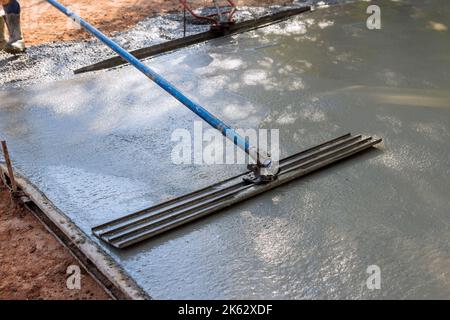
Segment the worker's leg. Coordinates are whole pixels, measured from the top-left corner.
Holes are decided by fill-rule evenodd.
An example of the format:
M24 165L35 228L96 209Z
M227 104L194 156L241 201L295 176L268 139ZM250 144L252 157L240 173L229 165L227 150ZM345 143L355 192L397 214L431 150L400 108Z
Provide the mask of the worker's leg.
M5 15L4 11L1 6L0 9L0 51L3 50L6 44L5 34L4 25L5 27L4 20L4 15Z
M10 0L8 4L4 6L4 10L6 14L5 16L5 20L9 33L9 39L6 45L5 50L12 53L19 53L25 51L25 44L23 40L21 29L20 20L20 6L18 0Z

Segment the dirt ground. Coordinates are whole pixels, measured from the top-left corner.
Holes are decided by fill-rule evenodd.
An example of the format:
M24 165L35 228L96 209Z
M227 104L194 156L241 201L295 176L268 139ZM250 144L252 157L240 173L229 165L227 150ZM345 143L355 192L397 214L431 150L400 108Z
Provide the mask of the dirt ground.
M99 285L82 269L81 290L68 290L66 284L67 278L66 271L68 266L77 264L76 260L69 253L42 225L29 211L12 203L9 193L0 180L0 299L50 299L54 300L89 299L108 299L109 297Z
M124 31L132 27L143 18L160 13L181 11L181 6L178 0L99 0L95 1L89 0L62 0L61 3L68 6L72 11L78 14L103 31L109 34L115 31ZM44 0L20 0L22 8L22 25L24 36L28 45L33 45L57 41L77 40L90 38L90 36L78 28L74 23ZM267 5L292 3L292 1L284 0L238 0L234 2L238 5L251 5L262 6ZM211 6L212 0L191 0L190 3L195 7ZM226 3L226 1L221 1L221 3Z

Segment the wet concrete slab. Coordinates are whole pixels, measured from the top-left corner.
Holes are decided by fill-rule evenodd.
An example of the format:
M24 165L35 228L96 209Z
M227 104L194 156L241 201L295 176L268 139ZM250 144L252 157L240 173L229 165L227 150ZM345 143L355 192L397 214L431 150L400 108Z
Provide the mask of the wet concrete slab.
M154 298L228 299L233 298L450 298L450 141L450 13L450 5L436 0L410 1L379 1L382 11L382 30L372 31L366 28L368 2L327 8L258 30L155 58L147 63L228 123L240 128L272 128L280 130L281 154L285 156L347 132L363 133L384 138L384 147L292 183L242 204L125 251L117 251L99 243ZM170 160L174 144L169 137L178 127L192 131L196 117L130 67L107 72L81 76L71 80L0 92L0 135L8 140L16 166L89 236L92 227L241 172L242 166L214 166L176 165ZM378 264L382 273L381 290L369 291L366 286L367 267Z

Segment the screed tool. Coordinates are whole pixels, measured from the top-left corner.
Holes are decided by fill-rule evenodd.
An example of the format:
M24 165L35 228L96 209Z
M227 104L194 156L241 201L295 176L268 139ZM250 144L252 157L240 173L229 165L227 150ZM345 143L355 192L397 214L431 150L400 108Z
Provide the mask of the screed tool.
M354 136L350 134L345 135L289 157L278 162L272 161L271 157L266 151L251 145L248 140L239 135L234 129L208 111L203 107L190 99L173 85L101 32L55 0L46 0L60 11L75 21L109 47L137 69L197 115L229 139L237 146L243 150L254 160L255 164L249 165L249 171L240 175L195 192L155 206L93 228L92 230L95 236L117 248L125 248L187 223L218 211L267 191L336 162L368 149L383 141L370 137Z

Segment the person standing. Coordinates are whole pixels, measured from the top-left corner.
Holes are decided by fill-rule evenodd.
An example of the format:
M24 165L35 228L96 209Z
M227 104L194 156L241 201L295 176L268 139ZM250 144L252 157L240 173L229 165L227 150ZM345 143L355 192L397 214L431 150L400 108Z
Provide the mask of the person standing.
M0 10L0 48L10 53L23 53L26 49L21 30L20 18L20 14L21 10L19 2L16 0L0 0L2 7ZM4 30L5 23L8 31L8 41L6 41Z

